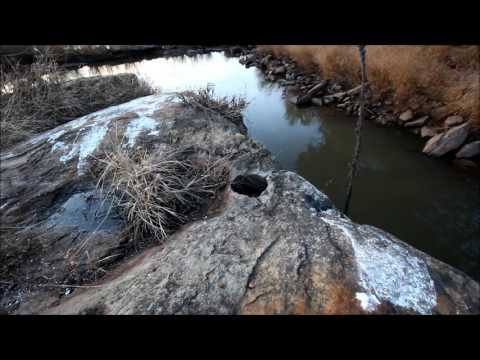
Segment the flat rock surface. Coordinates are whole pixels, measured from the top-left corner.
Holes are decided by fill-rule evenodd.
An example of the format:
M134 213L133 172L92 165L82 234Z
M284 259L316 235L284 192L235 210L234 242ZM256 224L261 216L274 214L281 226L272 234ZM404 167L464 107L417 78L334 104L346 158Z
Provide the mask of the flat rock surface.
M2 153L0 213L2 224L12 230L3 234L0 244L2 271L2 294L0 304L5 313L73 314L353 314L386 313L448 314L480 312L480 285L465 274L413 248L391 235L372 226L356 224L335 209L328 197L299 175L278 169L267 150L247 137L242 127L220 116L214 117L166 100L165 94L142 98L80 118L17 146L8 153ZM230 156L232 181L239 175L254 174L257 184L268 184L258 197L239 194L230 185L223 191L217 210L202 219L185 225L160 245L152 247L117 265L103 277L94 272L86 288L69 287L64 284L75 279L75 274L92 272L91 264L113 258L121 245L122 219L110 213L95 192L95 181L91 174L94 156L108 143L110 136L125 136L125 146L148 148L159 153L178 146L194 146L197 153L208 152L218 157Z

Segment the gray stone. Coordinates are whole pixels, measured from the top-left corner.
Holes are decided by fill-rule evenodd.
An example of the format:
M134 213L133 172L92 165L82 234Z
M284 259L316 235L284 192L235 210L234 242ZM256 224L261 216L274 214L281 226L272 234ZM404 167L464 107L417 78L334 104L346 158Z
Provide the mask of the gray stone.
M429 118L429 116L424 116L416 120L409 122L408 121L405 125L405 127L420 127L424 125L426 125L425 124Z
M423 138L427 137L431 137L435 136L438 132L438 129L434 128L435 127L423 126L421 129L421 137Z
M272 72L275 75L281 75L285 73L286 71L285 67L283 66L277 66L279 67L275 67Z
M307 94L313 97L314 96L319 94L324 91L327 85L328 85L328 81L324 80L326 81L322 81L313 86L308 90Z
M445 125L449 127L461 124L465 122L465 121L462 116L456 115L448 117L445 121Z
M298 105L298 96L291 96L287 98L287 101L292 104L294 105Z
M0 196L1 223L13 229L0 239L0 264L7 260L15 276L1 281L14 281L16 287L0 299L2 305L20 298L16 314L357 314L467 314L480 312L480 285L461 272L404 243L392 235L372 226L356 224L334 207L328 197L303 178L292 172L279 170L268 151L246 136L245 128L219 115L214 119L203 112L167 101L166 95L146 97L78 119L17 146L8 153L1 153L2 189ZM40 284L44 275L53 284L65 284L72 272L71 254L76 252L85 266L114 257L122 246L120 234L124 227L112 220L106 229L93 231L83 222L69 223L69 215L61 216L61 209L71 197L71 192L92 191L96 181L89 176L94 164L92 156L109 143L109 136L117 133L128 138L126 146L148 148L160 155L178 146L194 147L197 154L207 152L219 158L230 157L232 182L240 175L255 175L255 184L268 185L257 197L242 195L226 187L207 216L185 225L166 240L121 263L97 286L66 291L60 286L63 295L59 300L57 287L27 287L29 283Z
M408 110L404 112L399 116L399 120L403 122L407 122L413 119L414 115L412 111L410 110Z
M463 169L477 169L478 167L478 166L474 161L467 159L461 158L463 159L454 159L453 162L454 165L459 167Z
M310 103L311 103L313 97L323 92L327 85L328 85L328 81L321 81L321 82L315 85L309 89L305 95L302 95L298 97L297 105L306 105ZM308 87L309 86L304 86L299 89L307 89Z
M464 143L467 138L469 131L470 126L469 122L464 124L453 128L444 133L441 133L431 138L424 147L423 152L431 156L439 157L444 155L460 147Z
M449 108L445 106L441 106L432 110L430 114L432 118L435 122L437 122L448 116L450 113Z
M457 153L456 156L458 158L471 158L476 156L480 154L480 140L479 140L464 145Z

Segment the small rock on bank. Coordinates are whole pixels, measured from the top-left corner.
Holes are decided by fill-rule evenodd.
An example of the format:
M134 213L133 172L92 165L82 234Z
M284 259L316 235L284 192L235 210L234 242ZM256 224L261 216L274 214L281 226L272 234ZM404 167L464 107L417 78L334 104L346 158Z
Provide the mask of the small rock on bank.
M465 121L462 116L456 115L448 117L445 121L445 125L449 127L461 124L465 122Z
M476 156L480 154L480 140L478 140L465 145L457 152L456 157L459 158L471 158Z
M424 116L416 120L409 122L408 121L405 125L405 127L419 127L425 125L427 121L429 118L429 116Z
M408 110L404 112L399 116L399 120L402 122L407 122L413 119L414 115L412 111L410 110Z
M424 147L423 152L429 155L438 157L446 154L460 147L464 143L467 138L470 126L469 122L465 124L452 128L446 132L437 135L430 139Z

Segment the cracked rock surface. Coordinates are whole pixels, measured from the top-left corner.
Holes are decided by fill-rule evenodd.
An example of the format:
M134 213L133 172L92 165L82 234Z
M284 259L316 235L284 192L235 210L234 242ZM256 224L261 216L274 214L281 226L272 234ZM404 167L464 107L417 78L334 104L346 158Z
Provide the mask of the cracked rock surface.
M89 245L93 251L114 246L120 226L113 219L104 232L91 230L80 220L63 239L47 235L61 228L58 222L50 222L48 230L26 216L17 218L18 210L32 208L38 199L33 194L35 185L39 194L58 192L57 196L45 200L45 210L37 210L37 216L50 217L67 197L65 189L82 185L82 192L89 188L88 175L89 157L79 158L82 153L81 140L76 140L80 150L64 163L59 159L76 147L68 145L74 135L88 125L104 129L106 135L115 121L136 122L143 135L134 138L134 145L152 143L159 152L166 146L193 145L220 156L231 155L231 181L239 175L255 174L267 180L267 186L258 197L243 195L228 186L221 195L221 203L213 214L183 226L160 246L152 247L119 265L110 273L87 288L80 288L61 298L42 291L33 292L15 309L15 313L70 314L373 314L463 314L480 312L480 285L465 274L413 248L386 232L371 226L355 224L334 207L328 197L299 175L279 169L264 148L247 137L239 125L222 118L210 119L203 114L172 104L166 104L161 97L147 97L119 108L111 113L79 124L77 128L61 128L66 131L48 143L49 136L44 136L38 151L17 147L12 154L1 154L10 160L5 172L24 180L24 191L15 193L14 181L8 188L11 196L0 204L8 204L0 215L14 225L18 220L44 235L42 242L49 250L42 252L49 261L60 261L68 244L93 233ZM22 156L34 156L47 174L43 180L30 185ZM10 233L10 238L26 239L25 230ZM40 272L41 255L29 266ZM164 126L159 128L150 121L138 121L146 117ZM98 145L86 147L93 152L103 140L95 138ZM2 238L2 249L9 248ZM68 271L60 266L63 275ZM50 150L54 145L58 154ZM56 182L49 178L55 174Z

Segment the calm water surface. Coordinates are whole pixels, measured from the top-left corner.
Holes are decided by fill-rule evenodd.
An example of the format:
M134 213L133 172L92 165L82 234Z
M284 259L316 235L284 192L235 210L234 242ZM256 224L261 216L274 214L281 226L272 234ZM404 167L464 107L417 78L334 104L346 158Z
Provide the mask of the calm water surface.
M360 168L354 183L354 190L349 216L356 222L374 225L388 231L413 246L464 271L480 281L480 182L478 176L460 171L442 161L424 156L421 152L423 141L416 136L400 129L384 128L367 122L364 128ZM234 58L226 58L221 52L194 57L161 58L122 65L80 68L72 77L114 74L130 72L148 80L155 86L166 92L202 87L209 83L214 84L216 93L220 95L244 95L250 103L243 114L250 136L267 147L285 169L296 171L326 193L339 208L343 208L349 163L354 147L354 119L332 109L311 108L299 109L285 101L280 87L264 81L262 74L255 68L246 69Z

